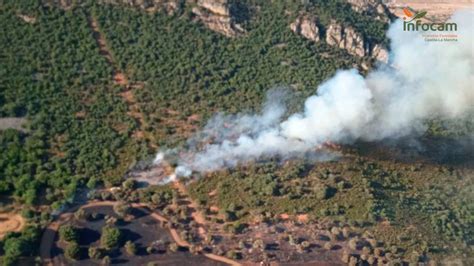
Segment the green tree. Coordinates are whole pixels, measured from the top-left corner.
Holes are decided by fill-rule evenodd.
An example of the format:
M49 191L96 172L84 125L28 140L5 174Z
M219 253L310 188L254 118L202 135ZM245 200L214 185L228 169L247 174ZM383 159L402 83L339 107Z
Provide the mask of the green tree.
M115 204L113 208L115 213L121 217L125 217L126 215L130 213L131 209L131 206L129 204L121 202Z
M102 229L102 234L100 240L102 247L109 249L118 247L120 243L122 238L122 234L119 228L111 227L107 226Z
M77 242L79 239L79 233L77 229L74 226L70 225L64 225L60 227L59 232L60 238L62 241L71 242Z
M124 246L126 251L129 255L135 255L137 251L137 249L136 244L131 241L127 241Z
M334 194L332 189L328 186L324 184L318 184L315 188L315 194L317 198L317 199L322 200L330 198L333 194Z
M23 239L19 237L14 237L16 238L9 238L5 240L3 248L5 255L11 259L15 260L26 253L28 249L28 242Z
M69 242L65 250L65 257L71 260L75 260L80 259L80 249L79 245L75 242Z
M109 256L105 256L102 260L102 264L105 265L110 265L111 263L111 258Z
M86 213L84 209L82 208L81 208L77 210L74 214L75 219L80 220L84 220L86 217Z
M102 258L103 254L102 250L100 248L96 247L89 247L88 252L88 254L89 258L94 259L98 259Z
M160 193L154 193L151 198L151 200L153 204L158 205L158 206L163 204L167 202L166 201L162 196Z
M8 266L12 266L16 265L18 258L9 256L8 255L4 255L6 256L1 257L0 261L0 265Z
M133 189L136 187L136 183L135 180L131 179L127 179L122 185L124 189L132 190Z

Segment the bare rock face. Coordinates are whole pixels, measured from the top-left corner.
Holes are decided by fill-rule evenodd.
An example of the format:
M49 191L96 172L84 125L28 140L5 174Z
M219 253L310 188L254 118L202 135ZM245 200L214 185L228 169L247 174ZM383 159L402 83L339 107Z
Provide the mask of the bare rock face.
M329 45L338 47L346 50L350 54L361 57L365 57L367 56L373 58L377 61L387 63L389 56L388 50L379 44L372 44L366 41L361 34L356 31L353 27L344 27L336 22L337 21L332 21L328 28L326 32L326 41Z
M330 23L325 32L325 36L321 36L321 30L316 18L305 15L300 15L290 26L292 31L312 41L317 42L324 40L328 45L340 48L346 50L349 54L361 57L370 57L376 60L384 63L388 63L388 50L379 44L371 44L366 41L361 34L356 31L353 27L345 27L334 20Z
M171 14L175 13L180 7L183 4L184 0L99 0L100 3L107 4L121 5L139 8L144 10L151 11L159 11L164 10L166 13Z
M223 34L228 37L235 37L240 35L246 31L238 25L234 23L232 18L228 16L217 15L209 11L194 7L192 11L198 21L202 22L205 26L212 30Z
M230 6L227 0L197 0L197 6L192 9L193 14L195 15L197 20L200 21L210 29L217 32L221 33L229 37L233 37L238 36L244 33L245 31L242 27L235 22L230 12Z
M296 33L300 34L306 38L315 42L319 42L320 40L320 31L316 20L308 17L298 17L295 22L293 22L290 26L291 30Z
M369 14L377 19L382 20L380 21L388 22L390 19L390 14L388 10L384 4L382 0L347 0L348 3L351 4L353 10L360 13L364 13Z
M334 46L347 50L348 53L354 55L361 57L365 56L367 54L366 51L365 43L363 38L360 34L356 32L354 28L350 27L345 28L333 20L326 31L326 41L329 45Z
M192 11L195 21L201 22L210 29L223 34L229 37L236 37L246 32L240 25L236 23L232 15L231 9L231 5L228 0L97 0L98 3L105 4L118 5L138 8L149 12L164 11L168 14L173 14L181 10L187 6L193 6ZM67 9L84 2L84 0L42 0L48 4L53 4L61 7Z
M214 14L224 16L230 16L229 8L227 0L198 0L197 4L201 7L206 9Z
M18 14L17 17L18 17L23 20L23 21L27 23L32 24L36 23L36 17L26 15L22 14Z
M388 50L381 45L380 44L376 44L371 50L371 57L372 57L378 61L384 63L388 63L389 58L389 54Z

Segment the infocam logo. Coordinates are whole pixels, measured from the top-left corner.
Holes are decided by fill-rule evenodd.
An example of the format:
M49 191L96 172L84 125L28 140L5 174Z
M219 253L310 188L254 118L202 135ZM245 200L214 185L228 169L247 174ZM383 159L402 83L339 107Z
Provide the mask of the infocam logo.
M429 21L425 16L427 15L427 11L415 11L414 9L407 7L403 8L404 16L403 29L405 31L457 31L457 23L445 23L423 22L420 20L423 18Z

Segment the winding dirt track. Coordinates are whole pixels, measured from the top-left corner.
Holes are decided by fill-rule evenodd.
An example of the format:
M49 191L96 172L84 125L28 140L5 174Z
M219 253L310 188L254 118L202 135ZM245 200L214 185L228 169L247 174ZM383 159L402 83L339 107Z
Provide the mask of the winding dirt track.
M189 202L187 206L192 210L191 212L191 216L194 220L199 226L199 232L201 236L201 237L205 238L205 233L206 231L204 227L206 223L206 221L205 217L202 213L198 208L198 204L189 196L186 186L181 182L177 181L173 183L174 188L178 191L180 195L184 196L188 202Z
M203 214L198 209L198 205L189 195L186 186L181 182L177 181L173 183L175 189L177 189L181 195L185 197L189 202L188 207L193 210L191 214L192 218L199 224L199 232L204 239L206 234L205 235L206 229L205 231L204 225L206 224L206 220ZM237 266L242 264L228 258L214 254L208 253L203 254L210 259L218 261L232 265ZM173 235L174 240L178 243L177 238L181 240L177 234L176 230L172 229L171 235L176 234L176 239ZM183 246L189 246L189 243L183 242L187 244Z
M94 201L85 205L73 207L62 214L54 221L50 223L46 229L45 229L41 239L40 248L40 255L44 265L61 265L60 261L56 258L51 258L51 252L56 234L61 224L70 221L73 216L73 212L80 208L83 208L99 206L112 206L118 202L111 201ZM145 212L158 221L168 221L167 218L155 212L148 209L146 204L138 203L133 203L131 206ZM203 253L203 255L210 259L231 265L236 266L242 265L240 263L225 257L208 253ZM187 247L192 246L187 241L183 240L175 229L169 229L171 235L174 241L180 246Z

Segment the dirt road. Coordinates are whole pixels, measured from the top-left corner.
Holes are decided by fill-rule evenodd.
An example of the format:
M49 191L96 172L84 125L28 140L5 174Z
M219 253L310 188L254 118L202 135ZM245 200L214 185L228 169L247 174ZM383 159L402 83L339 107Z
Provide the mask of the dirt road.
M73 212L80 208L78 207L73 207L62 214L46 228L41 239L40 248L40 255L44 265L60 265L60 262L51 257L51 252L54 245L54 241L58 228L59 230L60 225L70 220L73 216ZM133 203L131 207L139 209L159 221L168 221L167 218L156 212L149 210L146 204L137 203ZM225 257L213 254L203 253L203 255L210 259L231 265L236 266L241 264L235 261ZM187 247L192 246L187 241L183 240L175 229L169 229L170 234L175 242L180 246ZM112 206L118 202L112 201L94 201L79 207L84 208L99 206Z

